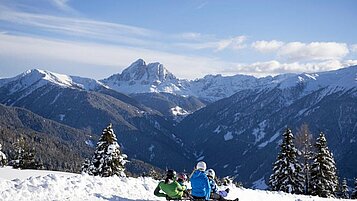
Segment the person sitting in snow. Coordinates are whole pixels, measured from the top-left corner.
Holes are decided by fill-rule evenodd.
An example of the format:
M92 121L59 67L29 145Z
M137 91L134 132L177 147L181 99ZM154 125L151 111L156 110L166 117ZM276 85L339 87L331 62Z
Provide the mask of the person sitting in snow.
M173 170L168 170L166 176L165 181L160 181L154 192L154 195L160 197L166 197L167 200L176 199L181 199L183 195L185 190L186 190L186 186L182 186L175 180L176 176L176 172Z
M227 197L227 196L229 192L229 188L227 188L224 190L218 190L217 183L216 185L215 178L215 171L213 169L209 169L206 171L207 177L208 177L211 190L210 198L214 200L223 201L231 201L224 198ZM237 198L233 201L238 201L239 199Z
M210 196L210 186L208 178L206 174L205 173L206 167L206 163L202 161L201 161L199 162L198 162L193 173L192 174L190 178L191 187L192 187L191 195L194 200L199 201L209 200Z
M178 174L177 175L177 182L182 186L186 188L186 191L185 189L183 197L190 199L191 197L190 192L187 188L186 181L187 183L187 175L184 173L180 173Z

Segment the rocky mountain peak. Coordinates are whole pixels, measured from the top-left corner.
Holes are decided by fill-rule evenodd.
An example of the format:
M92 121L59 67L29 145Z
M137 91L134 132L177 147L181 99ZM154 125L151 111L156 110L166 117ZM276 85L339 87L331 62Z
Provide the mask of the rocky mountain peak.
M107 79L110 79L116 78L118 82L119 81L146 81L149 85L149 83L156 82L158 81L163 82L166 80L176 79L174 75L171 73L160 63L159 62L146 64L146 62L142 59L138 59L138 60L134 62L127 68L123 70L121 74L117 74Z

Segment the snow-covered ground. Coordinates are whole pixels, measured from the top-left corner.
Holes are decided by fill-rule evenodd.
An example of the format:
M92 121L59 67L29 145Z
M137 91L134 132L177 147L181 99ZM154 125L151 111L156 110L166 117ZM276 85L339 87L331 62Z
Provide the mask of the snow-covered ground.
M104 201L114 201L121 200L125 201L138 200L159 200L164 201L164 198L155 197L153 193L158 181L148 177L132 178L123 178L117 177L103 178L77 174L49 171L25 170L16 170L9 167L0 168L0 200L9 201L29 201L55 201L68 200L79 201L83 200ZM238 197L240 201L332 201L335 199L330 199L308 196L301 196L288 194L277 192L236 188L235 186L228 186L231 190L228 198L232 199ZM340 198L336 200L342 201Z

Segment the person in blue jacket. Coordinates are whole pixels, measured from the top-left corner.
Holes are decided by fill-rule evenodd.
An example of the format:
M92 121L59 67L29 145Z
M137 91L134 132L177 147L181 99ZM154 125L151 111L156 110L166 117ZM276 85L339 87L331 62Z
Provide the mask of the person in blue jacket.
M206 163L202 161L201 161L199 162L198 162L193 173L192 174L190 178L191 187L192 189L191 194L194 200L201 201L210 199L210 185L209 180L205 172L206 168Z
M219 190L215 181L215 171L212 169L208 169L206 172L206 174L209 180L211 191L211 193L210 197L212 200L221 201L239 201L239 199L237 198L233 200L224 199L226 198L229 192L229 188L228 188L225 190Z

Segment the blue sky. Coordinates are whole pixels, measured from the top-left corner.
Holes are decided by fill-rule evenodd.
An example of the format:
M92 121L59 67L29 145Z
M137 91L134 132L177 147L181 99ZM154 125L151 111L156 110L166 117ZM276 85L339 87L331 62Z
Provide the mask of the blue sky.
M160 62L178 77L190 79L199 78L207 74L221 74L225 75L242 74L261 76L289 73L313 72L331 70L357 64L357 1L349 0L331 1L327 0L271 1L249 1L227 0L222 1L194 0L127 1L111 0L100 1L86 0L38 0L34 1L22 0L1 0L0 5L0 77L11 77L29 69L38 68L60 73L100 79L121 71L138 58L142 58L148 62Z

